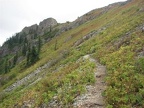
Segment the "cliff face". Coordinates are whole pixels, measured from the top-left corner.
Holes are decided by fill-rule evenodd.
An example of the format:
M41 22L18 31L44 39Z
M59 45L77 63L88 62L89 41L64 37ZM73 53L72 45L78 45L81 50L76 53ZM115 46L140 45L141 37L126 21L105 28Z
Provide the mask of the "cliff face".
M38 32L38 34L42 35L56 25L57 25L57 21L56 20L52 18L47 18L49 19L46 19L39 23Z
M39 25L35 24L28 27L24 27L21 32L20 32L15 35L14 34L14 38L16 36L18 36L19 41L21 38L23 39L25 38L30 42L28 43L34 44L36 40L35 37L44 35L46 32L50 31L50 29L51 29L55 26L57 25L57 21L55 19L51 18L48 18L44 20L39 23ZM0 57L3 57L9 54L14 54L18 51L21 50L21 44L14 45L16 46L10 49L9 48L7 44L8 43L4 43L2 47L0 47Z
M22 33L28 34L33 32L37 31L38 27L38 25L36 24L33 25L28 27L23 28Z
M57 25L57 21L55 19L51 18L48 18L44 20L39 23L39 25L35 24L31 26L27 27L26 27L21 31L24 33L29 34L35 32L39 34L39 35L42 34L43 36L43 31L45 31L49 29L51 28L49 27L55 27L53 26Z
M82 16L78 17L75 21L71 22L69 22L62 24L58 25L58 22L53 18L49 18L45 19L38 24L35 24L28 27L24 27L21 32L17 33L24 38L25 38L25 36L30 43L34 43L37 41L34 38L38 36L42 36L48 32L52 29L54 29L58 28L60 30L55 34L57 35L61 34L61 33L77 27L84 23L88 21L90 21L106 13L110 10L116 7L123 6L121 5L125 5L130 2L132 1L130 0L126 1L128 2L120 2L108 5L108 6L102 8L96 9L93 10L87 13ZM19 48L14 48L10 50L10 48L9 50L7 44L4 44L0 49L0 57L2 57L10 53L14 54L19 50L21 49ZM42 40L45 41L46 41L46 40ZM50 39L46 39L48 40ZM56 26L58 27L55 27Z

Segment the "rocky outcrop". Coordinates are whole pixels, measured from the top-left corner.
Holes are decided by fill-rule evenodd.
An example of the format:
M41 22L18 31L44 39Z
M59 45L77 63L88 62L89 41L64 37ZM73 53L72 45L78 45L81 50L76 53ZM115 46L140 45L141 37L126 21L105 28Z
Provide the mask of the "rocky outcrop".
M45 32L50 31L50 29L56 25L57 25L57 21L56 20L52 18L47 18L49 19L46 19L39 23L38 32L39 35L43 35Z
M3 57L9 54L11 54L15 55L17 53L15 52L21 51L21 48L19 46L15 46L13 49L9 49L8 45L7 44L3 45L0 49L0 57Z
M72 22L68 22L64 24L60 27L59 34L66 31L70 30L77 27L86 22L90 20L91 20L91 15L85 14L87 15L84 15L80 17L79 16L76 20Z
M37 31L38 27L38 26L39 25L35 24L29 27L25 27L22 31L22 33L29 34L31 34Z
M5 89L4 92L9 92L14 90L19 87L23 85L28 85L32 83L38 79L41 78L44 73L42 75L43 70L50 67L52 65L53 65L54 62L55 64L54 60L47 62L46 64L40 67L39 67L34 71L23 78L22 79L17 81L10 86Z
M55 64L62 59L64 55L62 54L61 54L56 58L54 59L49 61L45 64L44 65L39 67L35 70L29 74L27 75L23 78L19 80L18 80L14 83L5 89L3 92L10 92L14 90L23 85L26 86L27 86L34 83L36 81L37 81L45 76L45 74L46 74L44 70L49 68ZM58 71L56 70L52 71L54 72Z
M119 2L117 3L111 4L102 8L93 10L87 13L82 16L78 17L75 21L71 22L66 22L68 23L62 24L64 25L60 27L60 32L59 30L60 33L59 34L62 32L64 32L71 29L75 28L81 25L82 24L83 24L89 21L94 19L107 12L111 9L117 6L125 5L127 3L123 2Z
M94 19L107 12L114 7L124 5L127 3L132 1L133 0L129 0L126 2L121 2L112 4L102 8L93 10L89 12L82 16L78 17L75 21L71 22L67 22L63 24L61 24L57 27L59 30L56 34L56 36L60 35L61 33L77 27L82 24L89 21ZM53 18L48 18L44 20L39 23L39 25L35 24L29 27L25 27L20 34L26 33L25 34L28 40L30 40L34 39L33 36L34 38L36 34L36 36L41 36L43 35L52 29L57 25L58 25L57 21ZM3 52L1 49L0 53L2 56L2 52ZM82 39L81 42L83 42ZM141 10L143 10L142 8ZM49 40L48 38L47 40ZM5 49L4 51L6 51ZM5 55L4 53L3 55Z
M30 44L31 43L32 45L36 45L32 43L35 43L36 40L33 38L36 36L41 36L45 34L47 32L51 30L49 29L52 29L56 24L57 26L57 21L55 19L51 18L48 18L44 20L39 23L39 25L35 24L27 27L24 27L21 32L20 32L15 35L14 36L18 35L20 39L20 37L23 39L26 37ZM16 52L21 50L21 45L14 46L12 49L9 49L7 44L3 44L2 48L1 46L0 49L0 57L2 57L8 54L15 54Z
M1 47L0 50L0 57L2 57L8 54L9 53L8 46L9 45L5 45Z
M103 28L96 30L93 31L87 34L83 37L76 41L73 46L75 47L80 45L87 40L93 37L98 36L96 35L102 32L102 31L106 29L106 27L103 27Z
M55 26L56 24L57 26L57 21L53 18L50 18L46 19L41 22L40 21L39 28L44 29Z
M55 26L56 24L57 26L57 21L53 18L48 18L44 20L39 23L39 25L35 24L31 26L27 27L26 27L22 30L23 31L19 33L25 33L27 35L35 34L40 35L42 35L49 30L50 30L50 28Z

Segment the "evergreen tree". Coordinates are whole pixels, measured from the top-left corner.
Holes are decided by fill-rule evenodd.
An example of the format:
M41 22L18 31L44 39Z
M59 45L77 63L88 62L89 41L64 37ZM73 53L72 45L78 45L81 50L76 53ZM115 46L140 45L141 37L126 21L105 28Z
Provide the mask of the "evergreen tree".
M41 43L41 38L39 36L38 43L38 55L40 53L41 47L42 41Z
M8 59L6 59L5 62L5 73L9 72L8 71Z
M18 53L16 51L16 55L14 57L13 62L13 66L15 66L18 58Z
M28 42L27 38L25 36L24 43L25 44L29 43Z
M27 65L31 65L35 63L39 58L39 56L38 52L35 47L34 45L31 50L30 48L28 51L27 58Z
M26 49L26 44L24 43L22 50L23 57L24 56L26 56L27 48Z
M54 50L57 50L57 39L55 42Z
M30 45L28 43L28 47L27 60L27 65L31 64L30 63L30 59L31 51Z
M30 63L30 52L28 50L27 57L27 65L31 64Z
M38 58L38 52L37 52L35 47L33 46L32 48L30 61L32 65L34 63L38 60L39 56Z
M19 44L23 43L23 37L21 35L19 38Z
M12 65L10 60L9 59L8 68L10 72L10 70Z

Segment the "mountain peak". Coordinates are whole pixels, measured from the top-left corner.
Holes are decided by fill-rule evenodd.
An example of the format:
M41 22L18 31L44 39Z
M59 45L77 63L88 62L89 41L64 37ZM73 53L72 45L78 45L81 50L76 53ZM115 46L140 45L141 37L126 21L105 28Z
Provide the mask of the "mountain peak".
M57 25L57 21L53 18L49 18L45 19L39 23L39 26L43 28Z

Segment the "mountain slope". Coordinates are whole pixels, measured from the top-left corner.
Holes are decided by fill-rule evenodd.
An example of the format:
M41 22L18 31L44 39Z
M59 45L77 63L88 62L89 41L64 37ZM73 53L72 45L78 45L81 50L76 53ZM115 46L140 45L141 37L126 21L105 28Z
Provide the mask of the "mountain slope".
M59 30L56 36L52 38L42 46L39 56L39 60L35 63L30 66L26 67L26 59L24 59L14 67L7 73L1 75L1 79L5 81L1 88L1 100L0 107L21 107L26 105L30 107L48 107L48 105L56 100L58 104L62 107L72 107L73 104L76 97L86 92L85 87L87 85L95 83L95 79L93 74L94 70L94 64L89 61L81 61L80 58L88 54L91 54L93 58L97 59L101 63L107 67L107 79L106 77L107 89L103 94L105 98L106 103L108 107L115 107L119 108L128 107L144 107L144 68L143 70L144 62L144 32L142 32L142 28L144 25L144 0L130 0L123 3L119 3L113 4L103 8L94 10L77 19L76 21L68 23L58 25L57 27ZM15 82L38 70L40 68L40 74L38 74L38 77L31 77L30 80L26 79L24 84L13 90L8 90L11 92L2 92L7 88ZM42 38L50 34L48 33L40 37ZM50 66L47 64L51 64Z

